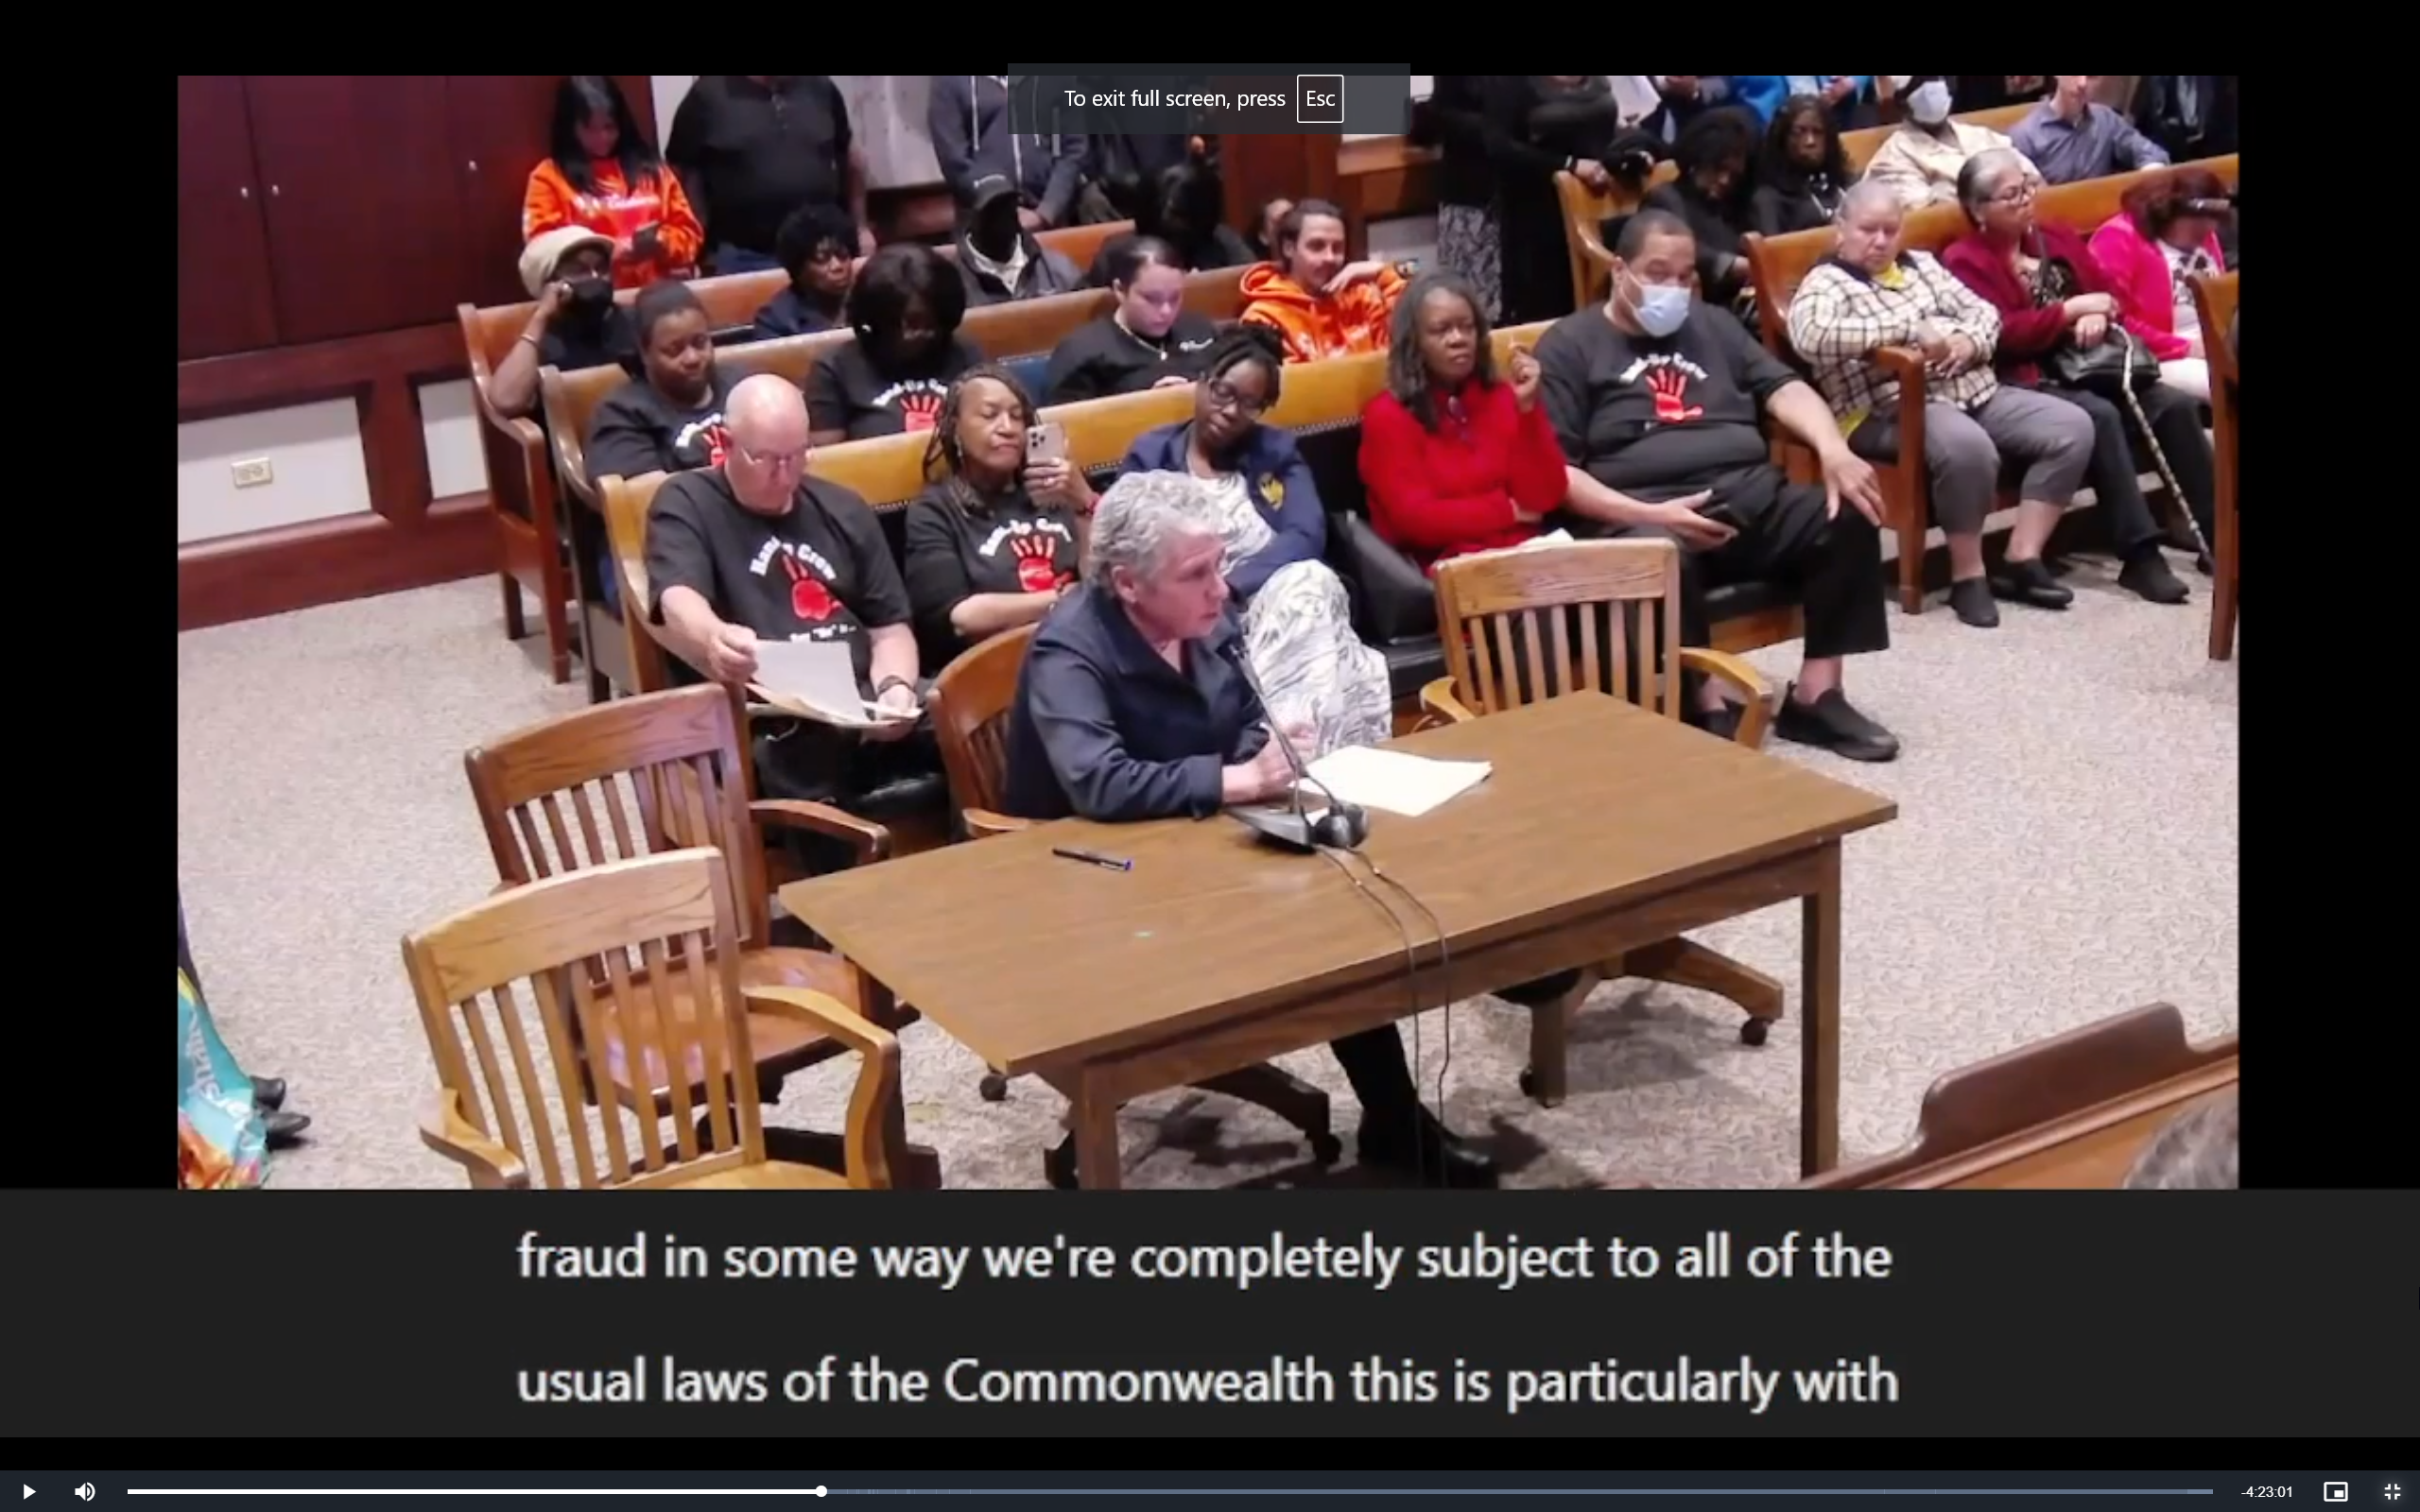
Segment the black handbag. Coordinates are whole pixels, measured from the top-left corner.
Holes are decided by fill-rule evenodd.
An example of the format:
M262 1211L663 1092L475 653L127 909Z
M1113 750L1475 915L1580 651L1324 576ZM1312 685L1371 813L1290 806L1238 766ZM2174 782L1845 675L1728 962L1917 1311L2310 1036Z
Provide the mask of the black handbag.
M2097 346L2086 348L2068 341L2048 354L2044 363L2052 381L2062 387L2098 393L2114 400L2129 390L2140 394L2160 381L2160 363L2142 339L2112 319L2105 338Z

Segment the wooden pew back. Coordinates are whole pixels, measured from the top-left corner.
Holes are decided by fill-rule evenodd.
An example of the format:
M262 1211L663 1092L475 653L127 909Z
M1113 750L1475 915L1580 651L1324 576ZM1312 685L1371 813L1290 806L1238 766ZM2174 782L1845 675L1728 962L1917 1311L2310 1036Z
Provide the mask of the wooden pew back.
M2238 1045L2234 1035L2202 1046L2187 1041L2182 1014L2170 1005L2154 1005L2015 1050L1945 1075L1926 1092L1914 1139L1895 1152L1836 1169L1803 1184L1822 1191L1883 1188L1920 1190L1970 1187L2114 1187L2120 1182L2142 1147L2165 1122L2197 1102L2231 1091L2238 1077Z
M988 356L1003 360L1046 353L1074 330L1108 312L1115 302L1109 290L1090 290L987 306L968 312L960 332ZM562 475L579 497L595 502L585 472L584 438L597 403L629 380L619 368L606 367L562 373L549 368L541 373L547 429ZM769 371L802 386L818 358L855 337L844 330L735 346L717 352L717 365L734 380ZM1232 320L1241 312L1240 267L1186 274L1184 308L1216 321ZM819 458L856 446L911 440L921 457L923 437L911 436L822 449Z
M1656 164L1640 192L1634 192L1617 183L1602 195L1590 190L1569 172L1559 171L1553 176L1564 225L1576 309L1602 303L1609 291L1611 253L1602 241L1601 223L1609 217L1637 212L1647 192L1677 180L1677 164L1668 160Z
M1848 166L1852 173L1861 174L1897 126L1886 126L1847 131L1841 134L1841 144ZM1952 119L1968 125L1985 128L2008 135L2032 111L2035 101L1958 114Z
M1757 286L1760 331L1769 349L1786 357L1791 353L1787 333L1788 303L1808 272L1834 249L1834 232L1825 227L1770 239L1751 233L1744 239ZM2036 200L2036 218L2088 234L2119 211L2125 194L2152 175L2172 170L2156 168L2059 185L2044 190ZM1909 214L1904 223L1903 244L1907 249L1938 254L1970 228L1961 206L1929 205ZM2238 180L2237 154L2179 165L2206 169L2232 187Z
M750 325L757 310L788 285L787 274L777 269L693 280L687 285L706 307L712 326L718 331ZM457 308L475 378L501 363L537 308L535 301L483 308L463 304ZM1134 229L1132 221L1067 228L1041 233L1037 239L1044 247L1065 254L1080 269L1088 269L1102 245L1112 236ZM634 301L638 290L616 290L615 302L627 307ZM945 260L955 261L955 246L936 249Z

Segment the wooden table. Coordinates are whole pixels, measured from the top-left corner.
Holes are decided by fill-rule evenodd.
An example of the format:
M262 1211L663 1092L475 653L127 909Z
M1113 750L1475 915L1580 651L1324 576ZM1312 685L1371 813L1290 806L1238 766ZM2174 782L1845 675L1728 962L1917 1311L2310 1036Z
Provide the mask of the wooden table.
M1131 1098L1237 1070L1444 1004L1589 963L1794 898L1804 900L1802 1165L1810 1176L1837 1164L1841 837L1896 817L1894 803L1599 695L1582 694L1388 743L1414 754L1494 763L1488 782L1418 819L1374 812L1364 856L1427 904L1445 935L1443 961L1425 919L1381 883L1364 882L1403 915L1421 955L1413 1001L1402 930L1327 860L1270 850L1226 818L1110 827L1071 820L789 885L782 902L857 965L1008 1075L1040 1074L1071 1099L1080 1177L1087 1188L1118 1185L1115 1111ZM1057 845L1132 857L1132 871L1110 870L1053 856Z

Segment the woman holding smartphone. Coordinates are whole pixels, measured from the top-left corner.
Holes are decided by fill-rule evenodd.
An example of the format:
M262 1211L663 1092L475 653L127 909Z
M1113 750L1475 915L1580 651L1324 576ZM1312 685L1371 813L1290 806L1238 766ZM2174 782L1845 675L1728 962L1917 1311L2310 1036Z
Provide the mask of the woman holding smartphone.
M1032 402L1007 369L988 362L965 372L950 385L925 459L927 476L939 476L909 507L905 519L905 579L926 664L937 668L988 637L1040 621L1077 578L1094 498L1067 459L1064 431L1054 423L1037 424Z

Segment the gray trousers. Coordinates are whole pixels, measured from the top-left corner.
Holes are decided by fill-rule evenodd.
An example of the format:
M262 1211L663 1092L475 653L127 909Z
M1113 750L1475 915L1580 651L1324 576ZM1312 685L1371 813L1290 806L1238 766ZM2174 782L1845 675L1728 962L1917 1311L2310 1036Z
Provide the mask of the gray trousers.
M1948 534L1972 534L1981 531L2005 470L2021 472L2020 498L2066 507L2083 483L2094 455L2094 421L2083 409L2053 394L2002 386L1984 404L1968 412L1937 399L1927 404L1925 445L1932 519ZM1870 460L1893 461L1899 450L1895 419L1879 412L1858 426L1850 438L1852 450Z

